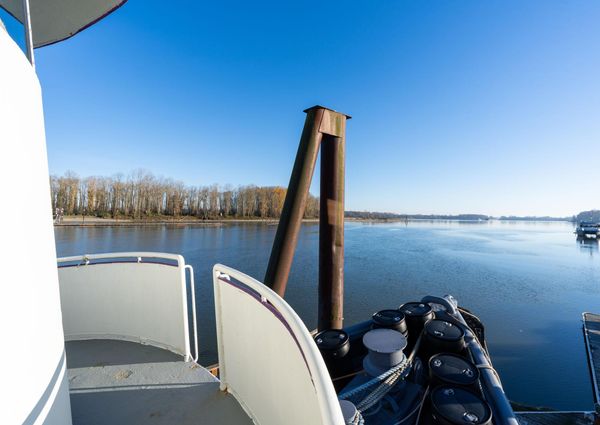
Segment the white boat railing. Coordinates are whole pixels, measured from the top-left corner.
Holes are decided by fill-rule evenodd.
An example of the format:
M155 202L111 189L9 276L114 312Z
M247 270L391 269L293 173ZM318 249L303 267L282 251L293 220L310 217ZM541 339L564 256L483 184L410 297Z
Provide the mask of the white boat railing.
M174 254L145 252L123 252L58 258L58 271L65 340L92 339L119 339L151 345L172 351L185 357L186 361L197 361L198 350L194 279L192 266L186 265L183 256ZM190 345L186 269L190 271L190 286L194 348L193 356Z
M292 425L342 425L344 421L334 387L321 355L307 328L291 307L273 291L258 281L236 270L217 264L213 270L219 365L221 389L232 394L256 424L267 425L287 424Z

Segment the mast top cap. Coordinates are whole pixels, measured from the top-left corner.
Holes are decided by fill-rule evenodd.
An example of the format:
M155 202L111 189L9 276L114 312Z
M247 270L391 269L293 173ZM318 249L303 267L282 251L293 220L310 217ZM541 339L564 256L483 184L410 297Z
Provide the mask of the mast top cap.
M319 105L315 105L315 106L305 109L303 112L307 113L312 111L320 109L325 110L338 114L342 115L346 117L346 119L350 119L352 118L350 115L337 111L333 109L329 108Z

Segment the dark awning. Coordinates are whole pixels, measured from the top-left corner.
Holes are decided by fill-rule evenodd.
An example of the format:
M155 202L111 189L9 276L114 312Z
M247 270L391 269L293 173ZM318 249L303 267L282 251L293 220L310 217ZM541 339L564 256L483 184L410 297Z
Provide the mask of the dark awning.
M33 47L41 47L61 41L74 35L97 22L125 3L128 0L29 0L30 6ZM23 0L0 0L0 6L22 23L24 22L23 5Z

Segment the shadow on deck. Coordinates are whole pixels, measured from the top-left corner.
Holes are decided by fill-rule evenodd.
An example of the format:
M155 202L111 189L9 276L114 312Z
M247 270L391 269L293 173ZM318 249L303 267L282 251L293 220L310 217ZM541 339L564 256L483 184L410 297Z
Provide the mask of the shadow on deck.
M234 397L219 390L219 381L205 369L193 362L184 362L182 357L155 347L130 342L110 340L88 340L66 342L67 362L73 424L99 425L142 424L217 424L248 425L253 424Z

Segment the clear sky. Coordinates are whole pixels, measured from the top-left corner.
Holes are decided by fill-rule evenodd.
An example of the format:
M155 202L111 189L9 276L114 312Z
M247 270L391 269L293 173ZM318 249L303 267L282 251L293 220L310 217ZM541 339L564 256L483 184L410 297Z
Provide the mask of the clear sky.
M109 175L141 168L191 184L228 184L287 185L304 120L302 110L318 103L354 116L347 126L346 209L419 213L465 213L569 216L585 209L600 208L600 1L371 1L175 2L131 0L99 24L60 44L36 50L37 69L43 88L50 170L57 175L71 169L81 175Z

